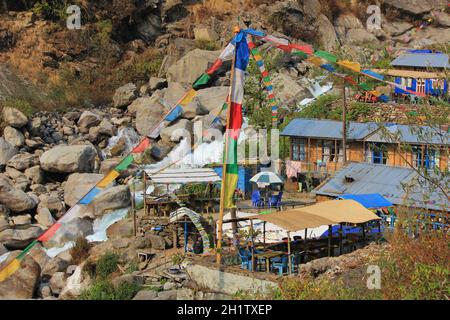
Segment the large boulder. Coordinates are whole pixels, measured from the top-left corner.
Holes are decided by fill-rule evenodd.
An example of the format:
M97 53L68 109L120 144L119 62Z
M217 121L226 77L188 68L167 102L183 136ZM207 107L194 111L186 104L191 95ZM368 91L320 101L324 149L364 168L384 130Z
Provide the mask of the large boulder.
M85 133L89 132L89 129L97 125L101 122L101 120L100 116L90 111L84 111L81 115L77 123L80 130L80 132Z
M23 249L36 239L41 235L43 231L40 227L36 226L31 226L25 229L21 228L14 229L14 228L4 230L4 231L0 232L0 241L7 247L11 249Z
M7 161L6 165L14 168L20 171L23 171L29 168L38 164L39 162L38 158L34 155L29 153L19 153L21 154L17 154L11 158Z
M361 22L354 14L350 13L346 13L339 15L336 19L334 24L336 32L341 39L345 37L346 33L347 30L352 29L360 29L364 28L363 24Z
M150 134L152 129L160 122L163 116L168 110L165 106L161 104L159 97L154 95L151 97L145 97L139 98L132 103L129 108L133 107L136 111L136 128L140 135L146 136Z
M75 298L81 295L82 291L88 288L92 280L86 272L83 272L84 263L78 266L77 266L73 274L67 278L66 285L61 292L59 296L63 299Z
M413 25L407 22L403 21L396 21L394 22L386 22L382 24L383 30L392 36L397 36L401 35L415 27Z
M17 154L17 149L11 144L4 139L5 138L0 137L0 166L2 166L6 165L7 161L11 159L13 156Z
M6 124L15 128L21 128L25 126L28 122L28 118L20 111L14 108L8 107L4 107L3 110L3 117L4 121Z
M319 35L319 41L322 47L324 47L328 51L336 49L339 44L339 42L336 31L333 25L325 15L321 14L318 18L316 22L317 28Z
M11 180L4 175L0 174L0 204L4 205L11 210L15 212L22 212L34 209L37 204L35 200L27 194L21 190L15 188Z
M436 21L440 26L449 28L450 26L450 15L444 12L436 11L435 14L435 19Z
M93 225L91 221L81 218L77 217L61 225L61 227L49 241L44 244L47 248L57 247L61 247L66 243L70 241L76 241L77 238L81 237L85 237L93 233Z
M25 140L24 135L18 130L10 126L6 126L4 130L4 139L8 142L14 146L19 147L20 147L24 144Z
M57 146L45 152L40 158L41 168L46 171L60 173L89 172L93 171L95 163L95 158L97 154L95 148L90 145L73 145L69 146Z
M25 170L25 176L34 183L37 184L42 184L44 181L44 174L40 167L41 166L35 166Z
M69 207L73 206L103 178L103 175L99 174L79 173L71 174L65 184L64 195L64 201Z
M391 6L406 12L410 14L417 15L424 14L429 12L434 9L441 9L445 8L448 4L448 0L430 0L426 1L418 0L385 0L385 3Z
M50 287L52 292L59 295L63 289L66 285L67 276L65 272L58 272L54 273L50 280Z
M354 43L378 43L378 40L375 35L362 28L358 28L360 29L351 29L347 31L346 36L345 38L347 42Z
M55 222L55 220L52 215L49 209L44 207L39 207L38 206L37 213L34 217L38 224L46 229L53 225Z
M198 26L194 28L194 36L195 40L200 41L216 41L219 39L219 35L211 28L207 26Z
M36 286L37 286L40 274L40 267L38 263L33 260L30 256L26 256L21 262L21 266L16 272L0 283L0 300L9 300L32 299ZM7 260L0 265L0 270L16 257L21 252L12 252Z
M274 77L273 82L275 88L277 92L277 96L281 101L285 101L287 102L293 100L298 101L307 96L309 92L290 76L282 73L279 73Z
M186 119L180 119L173 124L164 128L160 131L160 135L162 140L167 141L178 142L183 138L190 135L191 134L193 129L193 125L191 121Z
M46 264L44 268L42 269L41 274L43 276L53 276L55 273L60 272L64 272L69 265L69 263L65 260L64 260L59 257L53 257L55 258L49 260Z
M132 83L129 83L117 89L113 97L113 101L114 107L119 108L126 107L130 104L136 99L137 95L138 94L136 85Z
M125 208L129 206L131 202L131 196L130 191L128 186L124 186L120 186L112 187L107 189L103 191L96 197L94 199L91 205L92 205L95 216L101 216L107 211L116 209Z
M196 96L191 103L187 105L184 109L183 117L188 119L192 119L199 115L205 115L207 114L219 106L222 106L226 101L226 99L229 93L229 87L222 86L220 87L213 87L199 90Z
M168 82L172 82L192 83L207 69L209 64L214 62L221 53L218 51L211 51L196 49L187 53L187 54L170 67L168 68L167 75Z

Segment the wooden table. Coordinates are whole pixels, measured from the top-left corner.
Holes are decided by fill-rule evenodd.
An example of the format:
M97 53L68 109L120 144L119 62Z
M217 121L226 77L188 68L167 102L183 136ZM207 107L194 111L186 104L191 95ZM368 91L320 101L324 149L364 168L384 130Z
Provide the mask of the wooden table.
M270 251L268 252L258 253L257 255L255 252L254 258L255 256L255 261L257 261L257 259L265 259L266 265L266 272L269 273L270 273L270 259L273 258L281 256L287 253L283 252L277 251Z

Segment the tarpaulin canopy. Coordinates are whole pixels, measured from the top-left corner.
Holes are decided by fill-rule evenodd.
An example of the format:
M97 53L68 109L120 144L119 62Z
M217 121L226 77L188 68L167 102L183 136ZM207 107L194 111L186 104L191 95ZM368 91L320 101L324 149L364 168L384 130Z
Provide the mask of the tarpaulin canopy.
M145 169L145 172L154 183L159 184L177 184L210 183L219 182L222 180L215 171L211 168L186 168L182 169L167 169L157 173L153 170Z
M375 194L346 194L339 196L339 199L352 200L356 201L368 209L374 209L393 206L393 204L385 198L376 192Z
M359 203L353 200L333 200L326 201L313 205L281 212L276 212L263 215L256 215L248 218L251 219L256 219L272 223L281 227L286 230L291 232L309 228L318 227L324 225L331 225L339 223L352 223L357 224L380 219L378 216L367 209Z

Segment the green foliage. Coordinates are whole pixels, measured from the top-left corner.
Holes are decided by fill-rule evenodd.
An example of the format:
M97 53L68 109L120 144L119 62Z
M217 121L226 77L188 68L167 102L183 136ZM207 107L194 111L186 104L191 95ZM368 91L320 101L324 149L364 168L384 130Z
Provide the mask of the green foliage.
M66 9L68 5L66 0L40 0L35 3L31 11L38 16L48 20L65 20L67 17Z
M114 272L118 269L117 265L119 260L119 258L118 254L111 252L106 252L98 261L96 267L96 272L97 276L103 279L107 278L110 274Z
M117 288L114 293L114 300L131 300L141 288L140 284L135 283L131 283L123 282Z
M16 98L10 98L5 101L0 103L2 107L11 107L16 109L20 111L26 115L28 117L32 116L34 112L34 109L31 104L27 101L22 99Z
M200 40L196 40L195 44L196 48L204 50L214 51L220 49L220 45L216 41Z
M178 253L171 255L171 261L173 265L179 265L183 262L185 258L183 254L179 253Z
M72 262L77 265L79 264L87 258L88 258L91 245L84 237L78 237L76 240L75 246L71 248L70 253L72 258Z
M122 283L115 289L111 282L103 279L95 282L87 289L82 292L78 300L131 300L139 290L140 290L141 286L135 283L128 283L126 282Z
M341 120L342 112L341 107L333 108L333 104L337 102L340 98L340 96L336 94L328 94L318 97L316 100L305 107L299 112L296 112L285 118L284 127L288 124L290 120L300 117L303 118L328 119L333 120Z
M126 267L125 272L128 274L132 273L136 271L139 271L139 266L137 262L133 261L129 263L128 263Z
M79 298L79 300L115 300L115 291L113 286L110 281L106 280L100 280L95 282L90 286L90 287L82 292Z
M373 119L369 119L371 114L372 109L371 104L358 102L352 102L349 107L348 110L347 114L349 122L350 121L356 121L360 118L363 118L363 120L371 120Z
M96 26L97 32L97 36L101 45L106 45L109 43L111 34L113 29L112 21L108 19L99 21L95 24Z
M137 58L133 62L121 67L114 75L114 81L118 84L124 84L130 82L139 84L143 84L149 80L153 76L157 76L161 67L163 60L163 55L159 52L155 51L151 51L146 54Z

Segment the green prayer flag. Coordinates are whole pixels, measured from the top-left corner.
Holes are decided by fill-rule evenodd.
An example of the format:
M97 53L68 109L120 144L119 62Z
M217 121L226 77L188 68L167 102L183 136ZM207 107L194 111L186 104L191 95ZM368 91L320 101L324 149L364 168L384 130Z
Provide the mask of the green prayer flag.
M314 53L315 57L316 56L324 59L330 62L336 63L337 61L337 57L325 51L321 51L319 50Z
M197 90L202 86L207 85L208 83L211 78L207 73L204 73L196 80L193 86L194 91L195 90Z
M120 172L125 170L133 163L134 159L132 155L128 155L127 157L123 159L121 163L115 168L115 170Z
M372 90L372 89L371 85L368 84L364 82L362 83L361 84L360 82L359 87L366 91L368 91Z

